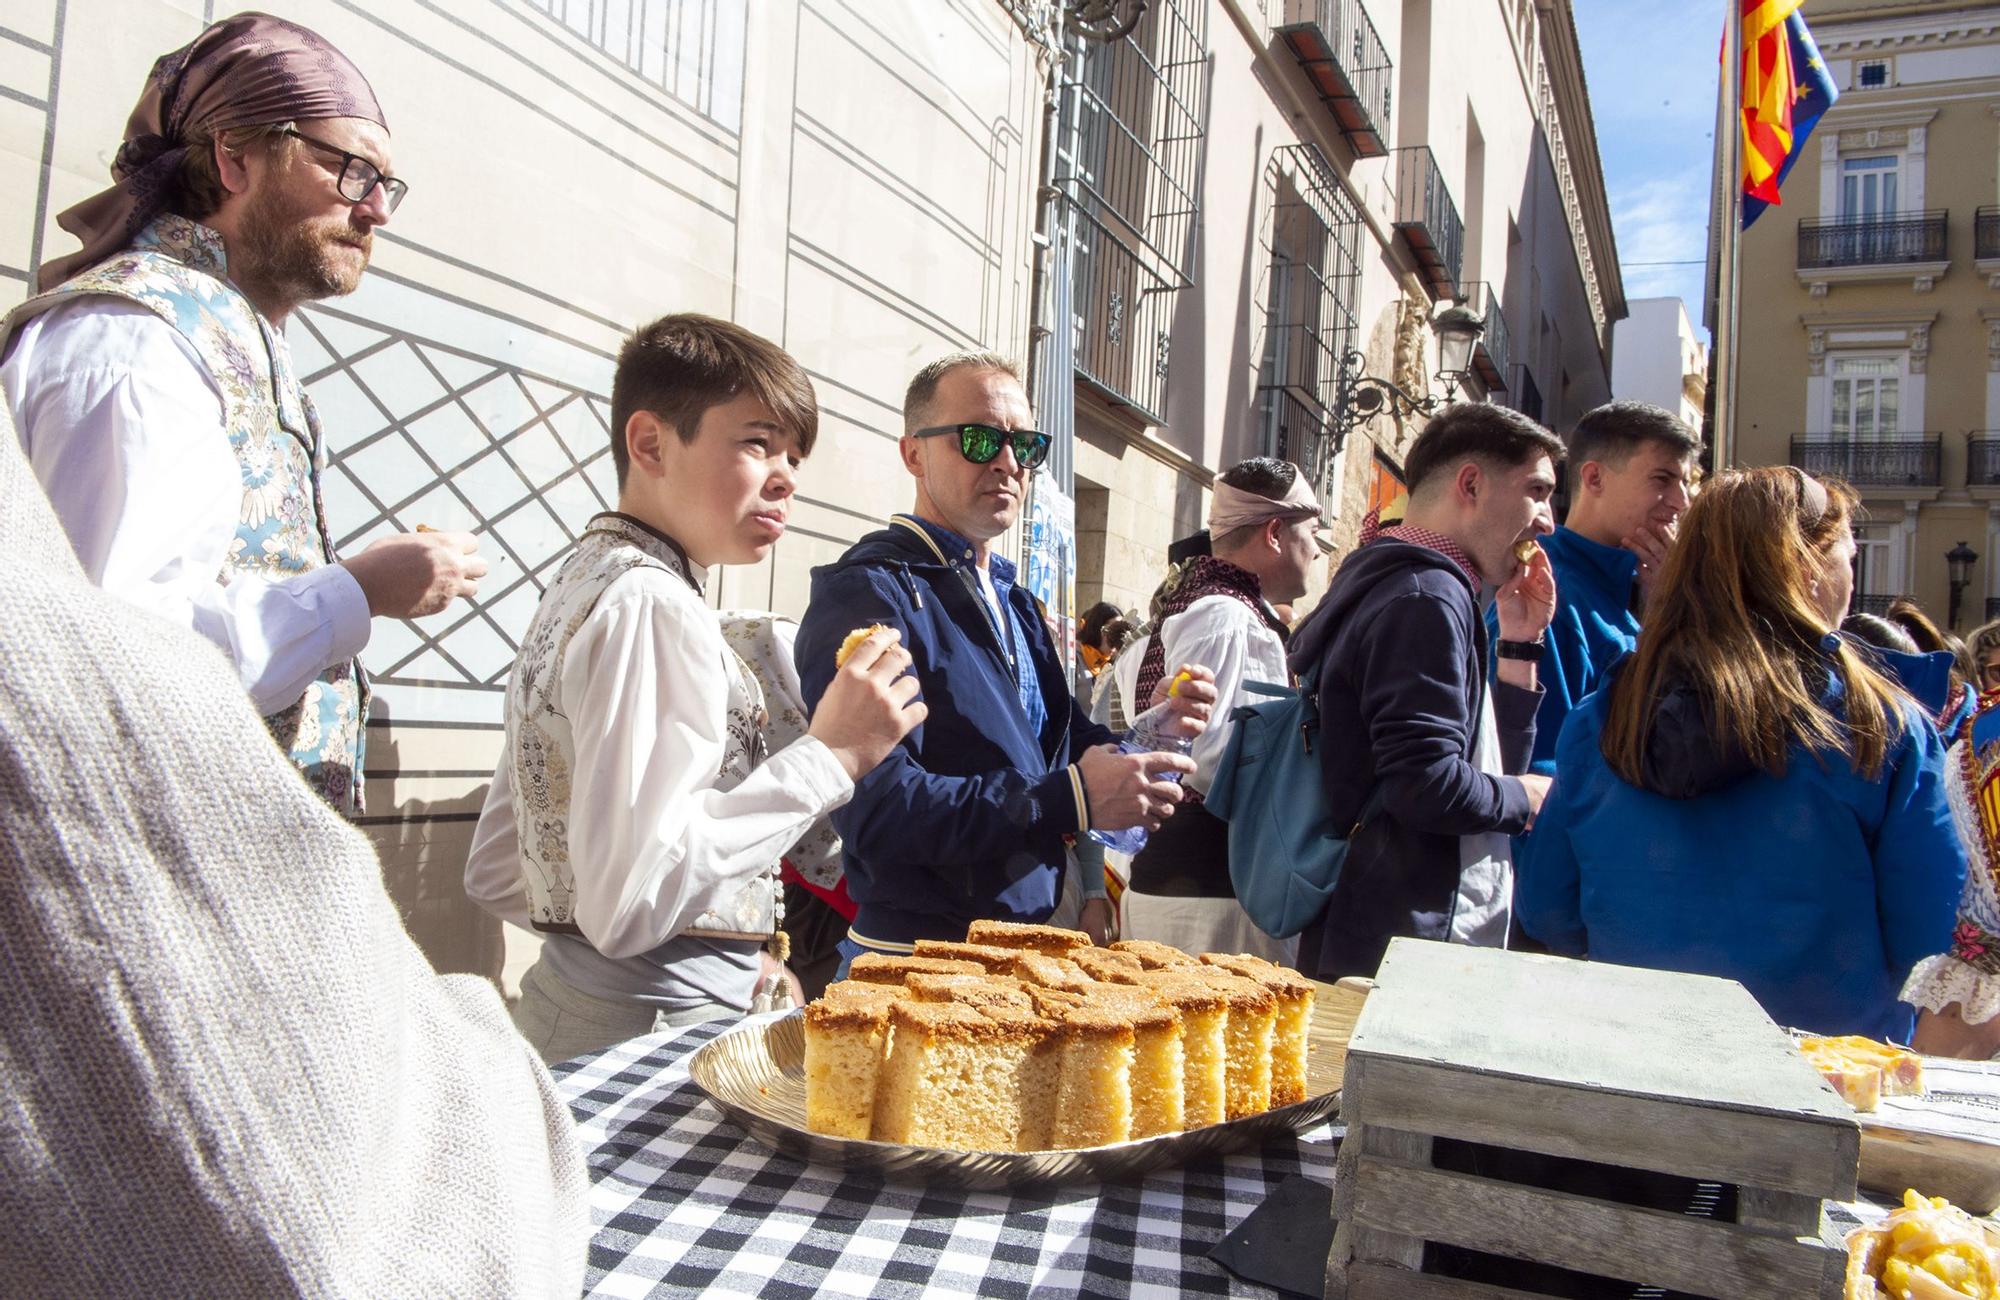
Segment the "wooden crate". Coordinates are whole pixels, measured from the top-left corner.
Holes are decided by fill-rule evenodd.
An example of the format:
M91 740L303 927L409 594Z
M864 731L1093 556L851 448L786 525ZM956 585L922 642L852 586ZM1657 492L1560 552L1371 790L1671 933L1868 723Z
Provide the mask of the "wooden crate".
M1331 1300L1529 1300L1524 1292L1421 1274L1427 1241L1720 1299L1840 1297L1845 1253L1824 1238L1823 1200L1854 1198L1860 1134L1855 1118L1740 985L1718 979L1399 939L1391 946L1349 1045L1341 1110L1349 1126L1337 1163L1327 1293ZM1437 1168L1431 1150L1438 1137L1736 1186L1737 1222L1720 1222Z

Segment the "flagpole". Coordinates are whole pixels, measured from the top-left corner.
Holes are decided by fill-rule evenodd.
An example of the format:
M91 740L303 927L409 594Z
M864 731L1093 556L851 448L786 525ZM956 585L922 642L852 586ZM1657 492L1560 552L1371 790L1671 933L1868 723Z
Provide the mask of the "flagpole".
M1743 195L1742 144L1742 0L1724 0L1726 8L1722 81L1717 128L1720 164L1718 181L1721 201L1712 217L1721 222L1714 349L1717 390L1714 405L1714 468L1719 471L1734 464L1737 408L1741 220Z

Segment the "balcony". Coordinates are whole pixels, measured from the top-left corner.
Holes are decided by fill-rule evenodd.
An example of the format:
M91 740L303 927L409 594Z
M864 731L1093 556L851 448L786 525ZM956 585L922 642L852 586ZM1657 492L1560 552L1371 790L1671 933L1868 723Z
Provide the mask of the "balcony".
M1463 221L1430 149L1422 145L1396 150L1396 202L1394 227L1417 262L1433 299L1456 296L1463 253Z
M1975 210L1975 261L1977 272L1986 278L1989 288L2000 289L2000 207L1984 206Z
M1381 157L1388 151L1385 142L1390 130L1393 65L1386 48L1360 0L1286 0L1282 8L1283 22L1273 32L1299 61L1357 158Z
M1832 283L1909 278L1915 291L1928 291L1948 267L1947 244L1948 210L1938 209L1875 219L1801 220L1797 234L1797 275L1814 296L1824 296Z
M1164 422L1171 322L1176 285L1160 274L1142 252L1081 206L1066 205L1074 229L1069 306L1074 329L1073 364L1077 375L1118 405L1129 406L1153 423Z
M1870 614L1879 617L1886 617L1890 607L1901 596L1890 594L1863 594L1856 591L1851 598L1850 613Z
M1858 439L1843 435L1795 435L1790 441L1790 463L1814 475L1838 478L1860 489L1923 489L1933 492L1941 486L1941 434L1928 434L1894 438Z
M1499 294L1490 282L1476 281L1466 286L1466 307L1482 316L1485 327L1474 348L1473 361L1488 394L1507 390L1510 365L1510 336L1506 319L1501 309Z
M2000 488L2000 431L1976 431L1967 438L1967 487L1972 488Z
M1259 387L1256 394L1261 424L1264 430L1264 454L1289 461L1300 467L1316 490L1324 496L1335 491L1333 476L1337 455L1332 416L1312 389L1293 384L1266 384Z
M1987 597L1985 603L1984 621L1990 622L2000 620L2000 597Z

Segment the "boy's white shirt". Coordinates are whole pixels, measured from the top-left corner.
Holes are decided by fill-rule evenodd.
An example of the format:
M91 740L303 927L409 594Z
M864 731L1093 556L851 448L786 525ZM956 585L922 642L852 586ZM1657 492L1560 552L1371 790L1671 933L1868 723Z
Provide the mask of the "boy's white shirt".
M667 572L642 566L618 577L606 590L569 643L560 682L560 703L572 726L576 749L569 827L578 926L595 949L612 959L642 955L679 934L704 911L724 906L749 879L770 866L822 815L851 799L854 785L826 745L808 735L774 754L730 790L715 788L726 745L728 649L714 611L689 587ZM465 892L482 908L508 922L529 929L514 804L512 764L503 753L476 829L464 876Z
M1235 596L1211 594L1164 620L1164 669L1170 673L1183 663L1205 666L1214 671L1217 696L1207 727L1195 740L1190 755L1198 767L1186 783L1205 794L1210 787L1232 731L1231 710L1262 699L1239 690L1246 679L1281 685L1288 683L1284 643L1256 612ZM1139 639L1124 649L1114 663L1115 681L1129 720L1144 711L1145 704L1133 698L1148 641Z

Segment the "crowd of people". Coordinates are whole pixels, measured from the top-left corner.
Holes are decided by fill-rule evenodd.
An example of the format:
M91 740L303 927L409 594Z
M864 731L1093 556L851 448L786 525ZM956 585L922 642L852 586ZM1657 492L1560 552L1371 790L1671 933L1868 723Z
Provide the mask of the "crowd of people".
M318 489L324 435L287 352L282 326L299 304L352 290L401 195L384 119L360 70L306 28L253 14L218 22L156 66L105 191L61 217L84 247L43 267L34 296L0 325L0 917L0 1066L7 1083L0 1252L25 1290L408 1290L413 1267L452 1289L543 1294L573 1286L583 1266L582 1162L544 1063L651 1032L796 1003L866 953L898 954L996 918L1270 957L1321 978L1371 974L1396 936L1516 947L1739 979L1780 1023L1985 1057L2000 1043L2000 625L1957 645L1913 607L1850 617L1855 495L1789 467L1699 474L1700 439L1666 411L1621 401L1588 413L1561 437L1511 409L1463 402L1433 418L1407 452L1405 498L1373 514L1308 613L1325 507L1296 465L1256 457L1215 477L1205 535L1182 551L1142 618L1099 605L1080 621L1080 666L1000 548L1050 450L1013 361L984 351L938 357L909 380L899 447L914 503L815 573L803 618L715 613L704 594L716 567L759 562L780 537L819 430L813 383L783 348L725 320L672 314L635 330L618 357L611 401L617 507L589 519L539 599L506 689L504 743L463 876L470 899L543 940L511 1012L483 981L436 976L402 929L359 831L368 685L358 661L373 619L426 617L476 593L485 568L472 537L419 530L337 557ZM1233 892L1230 824L1205 807L1254 684L1304 688L1319 711L1316 792L1350 849L1324 909L1298 936L1262 932ZM1103 843L1144 841L1108 879Z

